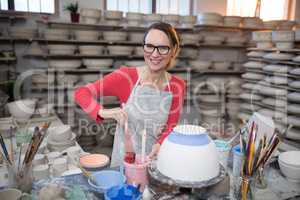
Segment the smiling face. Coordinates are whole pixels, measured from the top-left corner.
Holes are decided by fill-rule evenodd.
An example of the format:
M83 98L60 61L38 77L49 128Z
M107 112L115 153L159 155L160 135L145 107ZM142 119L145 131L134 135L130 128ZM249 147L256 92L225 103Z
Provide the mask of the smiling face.
M156 47L152 53L144 50L144 56L145 62L150 69L150 70L155 71L166 70L167 66L170 62L170 61L173 57L174 53L174 50L168 37L164 32L156 29L151 29L148 33L145 38L145 45L152 47ZM170 49L167 54L165 54L166 48L169 47ZM161 52L161 54L159 52L158 48L160 48Z

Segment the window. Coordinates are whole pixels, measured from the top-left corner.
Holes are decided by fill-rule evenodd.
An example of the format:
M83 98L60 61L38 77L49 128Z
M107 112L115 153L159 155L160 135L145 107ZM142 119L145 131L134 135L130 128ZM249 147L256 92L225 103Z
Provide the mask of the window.
M14 11L28 12L39 13L45 13L54 14L55 12L55 0L0 0L0 6L1 10L9 10L9 6L8 5L9 1L13 3L14 7Z
M155 10L154 13L167 14L169 14L190 15L191 11L190 12L191 0L106 0L107 8L107 10L119 10L125 12L139 12L143 13L148 14L152 13L152 8L153 6Z
M269 20L273 20L288 19L288 9L290 1L288 0L261 0L260 13L260 18L266 21ZM257 0L227 0L227 15L249 16L251 17L255 16L255 13Z
M152 13L152 0L107 0L107 10L117 10L125 12L138 12L147 14Z
M173 14L186 15L190 15L191 11L190 10L191 1L189 0L157 0L156 3L156 13L165 14Z

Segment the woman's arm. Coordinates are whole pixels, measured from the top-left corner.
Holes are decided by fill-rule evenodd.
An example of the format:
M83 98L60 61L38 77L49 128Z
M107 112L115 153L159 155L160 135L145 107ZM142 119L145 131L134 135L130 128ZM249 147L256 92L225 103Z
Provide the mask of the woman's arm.
M75 102L80 105L80 107L94 119L99 123L103 120L98 114L103 107L96 99L100 96L117 96L121 102L126 101L134 84L132 79L129 73L129 68L123 67L105 76L101 79L83 86L76 89L74 94Z

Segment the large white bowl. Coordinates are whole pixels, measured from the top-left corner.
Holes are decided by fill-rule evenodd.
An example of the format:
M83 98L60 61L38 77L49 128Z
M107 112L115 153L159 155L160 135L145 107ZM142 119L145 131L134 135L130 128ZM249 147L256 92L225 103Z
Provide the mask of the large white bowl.
M69 125L60 125L62 126L57 126L49 130L50 136L51 137L53 141L59 142L63 142L68 140L70 139L72 135L71 128Z
M105 10L104 15L106 19L122 19L123 13L122 11Z
M83 59L83 63L87 68L91 68L93 69L98 68L96 69L103 68L109 68L113 63L113 59Z
M76 30L75 32L75 36L77 40L89 41L93 41L98 40L98 39L101 34L99 31L85 30Z
M23 99L25 100L20 100L8 103L7 106L10 113L10 114L18 120L28 120L32 115L35 111L36 102L37 102L36 100L32 99Z
M127 12L126 15L127 20L134 20L141 21L143 19L143 15L145 14L134 12Z
M131 55L133 51L134 47L129 46L125 46L118 45L114 46L108 46L107 48L108 50L110 55Z
M300 169L300 151L287 151L289 152L284 152L280 154L278 159L279 159L280 162L282 162L287 165L298 168Z
M81 60L49 60L48 63L49 63L49 67L51 67L55 68L59 70L60 68L61 70L68 69L75 69L79 67L80 65L81 67Z
M79 46L79 51L81 55L101 55L103 54L103 50L105 47L106 46L96 45L81 45L83 46Z
M197 182L206 181L218 176L220 169L218 157L216 148L214 142L209 138L207 131L203 127L191 125L177 125L170 134L161 145L160 150L158 154L157 165L158 170L164 175L172 179L190 182Z
M130 34L129 32L129 41L136 42L142 44L144 40L144 33L135 32L131 32Z
M67 29L46 29L44 32L44 37L49 40L65 40L69 39L70 31Z
M127 33L126 32L114 31L107 31L103 32L103 34L104 40L109 41L126 41L127 37Z
M55 55L73 55L75 50L76 50L77 46L75 45L60 45L56 44L54 45L47 45L48 49L50 54Z
M287 164L279 159L279 164L281 172L285 175L287 179L293 182L299 182L300 180L300 167L295 167L289 164ZM299 158L299 155L298 156Z
M101 11L100 9L86 8L81 8L80 11L80 16L95 18L100 18L101 16Z

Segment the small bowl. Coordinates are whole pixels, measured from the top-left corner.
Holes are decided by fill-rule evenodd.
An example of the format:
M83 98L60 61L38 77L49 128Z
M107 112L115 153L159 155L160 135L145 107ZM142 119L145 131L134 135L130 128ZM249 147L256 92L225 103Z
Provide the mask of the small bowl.
M294 167L284 163L283 162L279 160L279 164L281 172L282 172L289 181L294 182L300 182L300 167Z
M288 152L284 152L280 154L278 160L279 158L279 161L284 163L285 164L293 167L300 168L300 151L286 151Z
M54 128L50 130L51 138L53 138L54 141L59 142L66 141L70 139L71 135L71 127L68 125L62 125L60 126L54 127Z
M91 173L94 178L97 184L98 185L93 184L91 180L89 178L88 181L89 185L90 185L96 190L99 192L103 193L107 191L109 189L113 187L120 186L120 187L123 186L126 180L126 177L118 171L108 170L103 170L103 171Z

